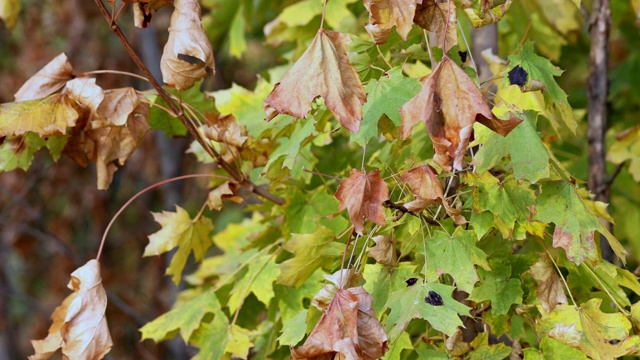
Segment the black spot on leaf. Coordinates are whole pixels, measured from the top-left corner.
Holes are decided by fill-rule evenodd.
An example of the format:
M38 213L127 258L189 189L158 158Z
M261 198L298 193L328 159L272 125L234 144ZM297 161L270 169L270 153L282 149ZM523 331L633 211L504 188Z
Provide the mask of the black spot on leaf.
M407 285L408 286L412 286L416 284L418 280L417 278L410 278L406 280L405 281Z
M462 62L465 63L467 59L468 53L467 51L458 51L458 55L459 55Z
M528 75L525 69L524 69L518 65L513 68L513 69L509 71L508 76L509 81L511 85L514 85L523 86L527 83Z
M443 300L441 296L437 293L434 291L429 291L428 295L429 296L425 297L425 302L433 306L442 306L443 304Z

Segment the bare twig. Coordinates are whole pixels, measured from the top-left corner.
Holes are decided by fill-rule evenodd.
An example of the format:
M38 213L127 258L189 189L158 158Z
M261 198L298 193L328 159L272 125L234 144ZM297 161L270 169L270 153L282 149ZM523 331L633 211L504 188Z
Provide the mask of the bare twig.
M399 211L403 214L407 213L418 218L420 218L430 225L439 226L441 225L436 221L431 219L430 219L423 215L419 213L414 212L407 209L403 204L395 203L390 200L386 200L383 204L383 206L391 209Z
M112 17L102 0L96 0L97 5L106 20L110 25L111 29L121 42L125 50L135 64L155 89L160 97L167 103L176 116L209 155L218 162L221 168L229 174L234 180L254 193L279 205L284 204L284 199L272 194L265 189L257 186L244 177L242 173L234 168L228 163L223 158L200 134L192 119L183 113L182 109L172 98L171 94L165 89L162 86L152 74L137 54L120 28L115 21L112 21Z

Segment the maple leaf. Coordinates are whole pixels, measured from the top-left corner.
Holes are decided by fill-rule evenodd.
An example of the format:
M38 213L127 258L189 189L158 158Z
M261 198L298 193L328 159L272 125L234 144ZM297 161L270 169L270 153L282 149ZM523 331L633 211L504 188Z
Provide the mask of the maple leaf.
M421 318L427 320L433 328L450 336L454 334L459 326L464 326L458 315L469 315L469 308L454 299L451 295L454 289L452 286L436 283L423 283L408 287L406 286L390 294L387 302L384 307L392 309L386 320L389 337L392 343L397 339L413 318ZM425 301L431 291L441 296L442 302L442 306L433 306Z
M356 233L361 235L364 228L364 216L380 226L384 225L385 221L383 202L389 199L389 192L388 187L384 181L380 176L380 170L375 170L369 173L353 169L350 174L349 178L341 182L334 197L340 202L338 212L342 211L346 208L349 214L349 217L354 226Z
M155 221L161 225L162 229L155 233L149 236L149 243L145 248L144 256L152 256L164 253L178 247L177 251L174 255L168 268L166 273L172 276L174 283L179 284L182 271L190 253L193 252L196 260L202 261L207 249L212 245L212 241L209 235L213 229L213 225L210 219L205 217L201 217L196 221L192 221L187 211L176 205L176 212L172 212L152 213Z
M372 237L372 240L377 244L369 249L369 255L373 258L379 263L384 265L396 267L398 261L396 251L395 244L390 235L383 235Z
M296 349L292 350L292 359L314 359L320 357L335 356L347 359L379 359L388 349L388 339L373 310L372 304L373 300L369 294L361 287L345 289L339 289L317 324L303 345Z
M385 43L394 25L399 35L406 41L408 34L412 28L413 20L416 10L416 6L417 0L364 0L364 5L369 13L369 20L365 28L376 44L381 44Z
M227 181L209 192L207 200L207 204L211 210L219 210L222 208L224 200L229 200L238 203L243 203L243 198L237 194L237 189L238 191L241 185Z
M536 330L539 336L548 336L568 345L578 348L591 358L596 359L613 359L636 351L640 346L640 337L634 335L630 337L631 323L622 313L607 314L600 311L602 299L593 298L578 307L573 305L559 305L552 311L541 318L536 326Z
M541 255L541 259L531 267L529 272L536 282L539 299L546 314L551 311L559 304L567 304L567 298L564 291L564 287L560 278L549 256Z
M471 136L474 122L479 122L504 136L508 128L513 129L521 121L513 119L508 121L513 126L504 126L496 127L494 116L474 82L453 60L446 55L430 75L421 79L423 86L421 92L401 107L400 111L402 115L402 136L405 140L409 135L412 127L420 121L424 122L431 138L436 153L434 160L448 172L451 168L450 162L453 158L453 169L462 170L462 160Z
M461 0L461 7L469 20L473 27L478 28L495 23L501 20L511 6L512 0L500 1L498 2L482 0Z
M209 139L223 143L229 146L233 146L239 148L244 144L248 137L244 133L242 128L238 124L234 116L230 115L221 116L219 115L210 115L208 114L206 119L208 124L203 125L204 134Z
M512 269L511 265L496 261L491 263L492 271L479 269L481 280L479 286L473 289L468 299L477 302L490 301L493 313L496 315L502 315L507 314L512 304L521 304L523 293L521 281L516 278L511 278Z
M366 100L366 95L357 73L349 62L346 49L349 39L347 35L320 28L309 47L276 85L264 102L263 108L267 113L267 121L272 120L278 113L291 115L300 118L306 118L311 108L311 104L315 98L319 96L323 97L327 108L331 110L342 126L354 133L359 130L362 119L362 105Z
M456 7L453 1L431 0L423 0L418 6L415 12L414 22L421 27L436 34L436 45L444 50L446 54L453 46L457 45L457 22Z
M319 310L324 312L334 298L337 291L341 289L356 287L362 278L362 275L353 268L339 270L332 274L331 275L323 274L323 276L329 283L324 285L316 295L312 298L311 305L315 306Z
M178 90L185 90L190 88L200 79L215 74L213 50L200 21L200 6L198 0L175 0L169 28L169 36L164 48L160 64L163 80L167 86L174 87Z
M66 134L67 128L74 127L81 112L79 105L66 94L56 94L40 99L1 104L0 107L0 137L11 135L20 135L30 132L34 132L43 137L54 135L62 135Z
M84 108L89 110L94 113L97 111L98 107L104 99L104 92L100 86L96 85L96 78L81 77L83 78L76 78L67 82L62 92L73 99Z
M462 224L466 223L465 217L461 216L461 211L451 206L445 198L442 186L435 170L430 165L420 165L409 170L400 177L401 181L407 183L416 199L403 205L408 210L414 212L422 211L432 204L438 202L442 204L446 211L456 224Z
M133 87L126 87L125 88L121 88L105 90L102 101L97 108L94 121L91 127L95 127L100 122L103 126L112 125L121 126L126 124L131 114L143 103Z
M73 79L73 70L65 53L61 53L24 83L15 95L15 101L23 101L39 99L46 97L62 89L69 80Z
M65 299L60 306L56 308L52 316L53 323L49 329L49 333L44 340L33 340L32 344L36 353L28 358L32 360L43 360L49 358L61 348L63 357L67 359L82 359L95 360L102 359L110 350L113 345L105 316L107 301L106 293L101 282L99 263L94 259L74 271L71 275L71 280L67 286L75 292Z

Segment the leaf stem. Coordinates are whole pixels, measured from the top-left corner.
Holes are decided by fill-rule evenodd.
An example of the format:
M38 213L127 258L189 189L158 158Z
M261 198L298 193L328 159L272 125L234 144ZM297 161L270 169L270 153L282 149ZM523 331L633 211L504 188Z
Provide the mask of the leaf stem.
M97 262L100 259L106 240L107 235L110 229L120 214L136 199L140 196L148 191L165 184L176 181L192 178L202 177L217 178L221 178L226 180L230 180L228 178L220 175L212 174L189 174L168 179L155 183L145 188L137 193L126 202L118 211L112 218L104 231L96 258Z
M79 77L88 75L103 74L112 74L123 75L132 77L145 81L145 82L149 82L149 80L143 76L133 73L124 71L114 70L92 70L94 71L90 71L82 73L77 75Z
M379 45L376 45L376 48L379 54L382 59L386 64L389 68L390 70L393 67L387 60L382 53L380 48Z
M322 29L324 24L325 17L326 11L327 1L329 0L323 0L323 7L321 19L320 29Z
M598 282L602 288L607 294L614 303L619 310L626 316L630 315L618 302L613 296L607 289L603 282L601 280L593 270L593 269L584 262L581 264L587 269Z
M203 148L211 157L217 161L221 168L227 172L232 178L241 185L246 187L252 192L276 204L280 205L284 205L284 199L272 194L266 189L256 186L241 173L224 160L222 156L209 144L205 140L202 135L198 132L193 120L184 114L181 107L172 99L171 95L155 78L147 67L142 61L116 22L112 20L111 15L102 0L94 0L106 21L110 24L110 28L120 41L128 55L154 88L160 97L164 100L195 139L201 144Z

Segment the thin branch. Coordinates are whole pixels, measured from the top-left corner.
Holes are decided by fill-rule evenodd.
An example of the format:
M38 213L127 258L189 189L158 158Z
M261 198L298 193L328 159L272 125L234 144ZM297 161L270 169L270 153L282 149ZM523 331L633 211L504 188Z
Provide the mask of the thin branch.
M383 206L394 210L397 210L404 214L407 213L418 218L422 219L427 223L434 226L440 226L438 222L430 219L419 213L414 212L407 209L403 204L395 203L390 200L386 200L383 204Z
M229 174L234 180L254 193L279 205L284 205L284 199L272 194L265 189L257 186L249 180L245 178L243 174L234 168L224 160L222 156L209 144L205 140L199 133L193 121L183 113L182 108L173 100L171 95L155 78L137 54L120 28L115 21L112 21L112 17L102 0L96 0L96 4L106 20L110 25L112 31L117 36L127 53L138 68L152 85L159 95L176 115L177 117L211 157L217 161L221 168Z

